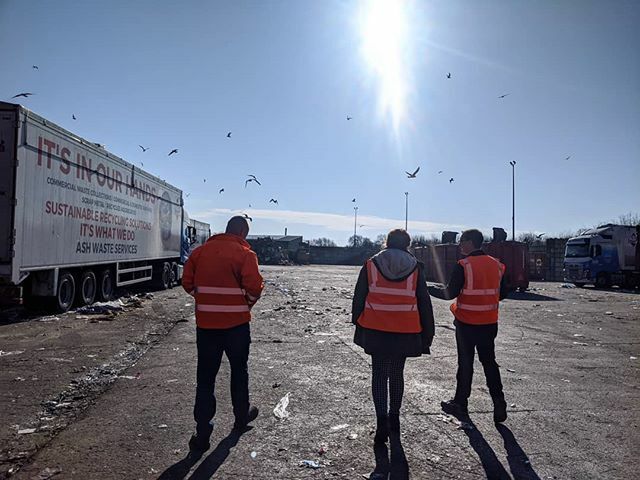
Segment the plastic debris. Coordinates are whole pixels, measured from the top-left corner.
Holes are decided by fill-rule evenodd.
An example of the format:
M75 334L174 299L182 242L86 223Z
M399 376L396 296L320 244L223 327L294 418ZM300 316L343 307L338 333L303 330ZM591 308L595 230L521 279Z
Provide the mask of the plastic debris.
M584 337L584 335L582 334L573 334L573 337Z
M168 428L168 425L166 424L162 424L158 425L159 430L160 429L164 429Z
M353 440L357 439L358 435L357 433L352 433L349 436L348 435L349 439Z
M512 408L516 408L516 404L514 403L513 403L509 406Z
M290 392L287 392L285 396L282 397L275 407L273 411L274 416L282 420L289 417L289 412L286 410L289 403Z
M608 315L613 315L613 312L609 311L607 311L603 314Z
M20 435L27 434L31 434L36 432L36 428L28 428L24 429L21 429L16 432Z
M15 351L6 351L0 350L0 357L4 356L17 355L24 353L24 351L17 350Z
M311 460L304 460L302 461L301 462L301 466L308 468L317 469L321 468L321 466L318 462Z
M57 467L48 467L43 470L37 475L33 477L32 476L32 480L47 480L63 472L62 471L61 469Z
M578 342L574 341L573 344L575 345L584 346L588 346L588 343L582 342Z
M281 383L277 382L276 382L272 385L272 389L273 387L274 389L280 387L281 385Z
M630 356L629 359L631 360L635 360L638 358L635 356Z
M119 300L107 302L97 302L93 304L82 307L76 310L76 313L85 314L108 314L114 312L120 312L124 310L123 302Z
M515 373L515 370L508 368L506 370L511 373Z
M339 424L331 427L331 431L333 432L337 432L345 429L349 427L349 424L345 424Z
M568 288L572 289L576 288L576 286L572 284L566 283L560 285L561 288Z

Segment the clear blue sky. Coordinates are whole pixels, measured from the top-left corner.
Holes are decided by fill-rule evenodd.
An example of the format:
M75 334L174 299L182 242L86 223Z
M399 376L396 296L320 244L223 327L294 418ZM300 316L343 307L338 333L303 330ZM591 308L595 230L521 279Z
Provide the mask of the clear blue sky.
M211 221L214 232L222 229L231 212L245 211L254 217L252 233L290 233L312 238L328 235L342 245L353 232L353 198L357 198L359 233L372 237L404 223L405 191L410 192L410 233L438 233L444 228L511 226L511 160L517 161L517 231L565 232L640 209L640 3L636 1L457 1L393 2L389 11L384 1L183 1L131 0L47 2L0 0L1 100L27 90L36 94L21 102L30 109L123 157L190 193L185 205L192 216ZM246 174L255 174L263 184L244 187ZM408 180L403 171L422 167L416 179ZM137 144L151 148L144 154ZM180 154L166 157L176 147Z

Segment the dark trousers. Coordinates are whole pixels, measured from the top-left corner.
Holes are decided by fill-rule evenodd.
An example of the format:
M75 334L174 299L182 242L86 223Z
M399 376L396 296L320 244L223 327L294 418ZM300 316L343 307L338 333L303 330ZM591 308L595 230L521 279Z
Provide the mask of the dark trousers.
M456 327L456 339L458 359L457 386L454 401L465 406L471 393L475 349L477 349L479 359L483 367L488 388L493 401L504 401L503 388L498 365L495 358L495 346L494 341L497 335L498 329L497 323L488 325L470 325L456 320L454 323Z
M228 329L205 329L197 328L197 382L194 415L197 431L201 435L210 435L212 428L210 423L216 412L215 383L217 374L220 368L223 352L229 360L231 370L230 389L234 415L238 423L246 421L249 406L248 367L249 347L251 342L249 323L242 325Z

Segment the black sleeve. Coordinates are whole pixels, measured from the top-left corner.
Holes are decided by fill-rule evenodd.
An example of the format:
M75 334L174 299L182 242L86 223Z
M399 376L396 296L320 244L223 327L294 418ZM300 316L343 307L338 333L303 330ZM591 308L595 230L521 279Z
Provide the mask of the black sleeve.
M366 298L368 294L368 282L367 269L365 264L361 269L355 288L352 304L352 323L355 324L360 315L364 311Z
M435 297L445 300L450 300L456 298L460 293L464 285L464 269L460 264L456 264L448 283L445 287L428 286L428 292Z
M501 280L500 287L500 300L507 298L507 297L511 291L511 290L508 286L506 279L506 276L503 275Z
M429 353L429 347L431 346L435 331L433 309L426 283L426 279L423 266L419 264L419 270L418 283L416 289L416 293L418 308L422 330L423 353Z

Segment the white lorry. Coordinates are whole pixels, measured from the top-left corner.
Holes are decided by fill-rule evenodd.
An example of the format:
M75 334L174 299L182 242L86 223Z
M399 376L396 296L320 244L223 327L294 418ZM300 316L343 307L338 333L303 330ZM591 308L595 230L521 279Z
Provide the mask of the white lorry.
M161 288L168 288L178 283L182 275L182 266L194 244L203 240L197 238L194 222L184 211L181 190L110 153L100 146L79 137L19 105L0 102L0 300L13 302L47 300L59 311L67 311L72 305L92 304L96 299L104 301L111 298L116 287L151 281ZM209 225L198 221L201 238Z

